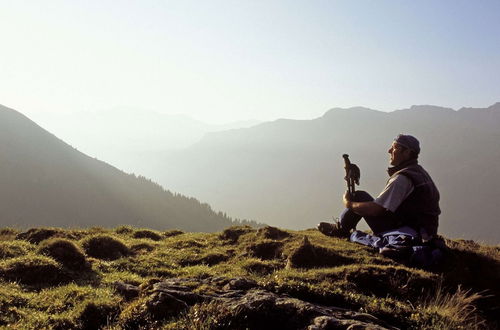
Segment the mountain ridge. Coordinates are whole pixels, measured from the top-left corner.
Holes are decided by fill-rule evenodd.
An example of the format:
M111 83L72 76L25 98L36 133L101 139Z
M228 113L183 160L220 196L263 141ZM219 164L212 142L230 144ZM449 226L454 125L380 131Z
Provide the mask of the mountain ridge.
M500 235L494 224L495 210L490 206L495 204L493 196L499 195L499 170L490 164L496 164L500 159L499 138L500 116L496 104L481 110L469 111L438 107L417 106L412 109L384 112L361 107L359 111L338 108L312 120L285 120L269 122L242 130L214 133L190 148L171 155L164 153L155 158L156 164L149 169L148 175L183 192L198 196L234 215L258 219L272 225L299 229L310 227L340 213L341 209L340 197L345 189L341 154L351 154L351 159L362 168L361 188L375 194L382 190L386 179L385 170L388 165L387 151L392 140L399 133L413 134L419 139L422 146L420 161L431 174L442 193L441 231L452 237L465 237L470 233L474 239L497 242ZM470 219L481 218L482 226L476 226ZM478 196L470 208L463 205L471 205L470 196ZM170 174L168 178L163 175L164 170Z
M72 147L45 130L22 114L12 109L0 106L0 216L4 225L34 226L38 225L79 226L102 225L114 226L121 224L143 225L157 229L172 227L196 231L211 231L218 230L232 223L232 219L221 212L215 212L209 205L167 190L143 176L137 176L124 173L113 166L90 157Z

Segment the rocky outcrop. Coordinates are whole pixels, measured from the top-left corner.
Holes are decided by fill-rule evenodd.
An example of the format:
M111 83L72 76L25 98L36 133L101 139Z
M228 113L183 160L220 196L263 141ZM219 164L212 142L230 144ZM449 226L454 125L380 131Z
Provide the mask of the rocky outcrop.
M234 278L211 277L203 279L189 279L173 278L152 283L141 287L141 295L147 315L142 316L158 320L175 317L184 312L188 312L190 307L201 303L216 303L220 312L220 319L218 324L226 324L233 328L262 329L301 329L316 330L339 329L397 329L385 322L371 315L337 307L320 305L291 297L287 295L274 293L259 287L257 283L245 278ZM199 293L198 286L211 287L210 293ZM127 290L133 290L132 286L128 285Z

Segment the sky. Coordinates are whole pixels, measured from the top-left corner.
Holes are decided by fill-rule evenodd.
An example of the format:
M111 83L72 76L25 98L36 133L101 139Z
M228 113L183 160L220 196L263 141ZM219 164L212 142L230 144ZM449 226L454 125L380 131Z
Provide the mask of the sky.
M172 114L182 114L210 123L222 123L246 119L273 120L279 118L310 119L320 116L330 108L362 106L385 111L407 108L415 104L430 104L456 108L465 107L486 107L500 100L500 1L468 1L456 0L424 1L380 0L376 1L268 0L189 0L169 1L165 0L121 1L100 0L74 1L50 0L46 1L0 0L0 103L26 114L100 112L123 106Z

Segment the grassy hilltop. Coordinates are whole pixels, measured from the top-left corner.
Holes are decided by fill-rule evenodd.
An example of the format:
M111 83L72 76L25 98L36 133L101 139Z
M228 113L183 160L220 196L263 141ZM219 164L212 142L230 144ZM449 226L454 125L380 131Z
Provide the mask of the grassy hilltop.
M287 328L338 329L374 324L382 328L436 328L449 329L496 328L500 302L500 247L483 246L471 241L447 240L450 249L446 263L439 269L427 271L407 267L382 256L371 249L342 240L323 236L316 230L284 231L271 227L256 229L248 227L232 227L218 233L186 233L179 231L163 232L122 226L114 229L93 228L83 229L35 228L24 232L8 228L0 230L0 328L35 329L45 328L64 329L126 329L149 328L182 329Z

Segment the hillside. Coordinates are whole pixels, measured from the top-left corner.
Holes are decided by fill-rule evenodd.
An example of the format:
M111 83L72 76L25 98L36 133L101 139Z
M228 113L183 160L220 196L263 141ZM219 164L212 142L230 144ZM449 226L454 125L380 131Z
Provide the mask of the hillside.
M422 148L420 162L429 172L440 190L442 211L440 232L450 237L465 237L497 244L500 231L496 218L496 197L500 195L500 167L495 165L500 161L500 102L485 109L464 108L459 110L432 106L417 106L388 113L365 108L332 109L319 118L311 120L291 120L283 119L249 128L209 134L199 143L185 150L152 157L145 162L142 172L177 191L198 197L234 216L256 219L269 224L296 229L309 228L340 213L342 207L341 198L345 188L342 154L348 153L361 170L361 188L377 196L387 181L388 148L395 136L400 133L412 134L420 139Z
M0 327L25 329L273 329L478 329L498 327L498 314L500 306L500 249L462 240L448 240L447 261L431 271L412 268L389 259L368 248L342 240L324 236L315 230L287 231L267 226L258 230L243 226L230 228L218 233L185 233L177 230L159 231L122 226L114 229L91 228L87 229L35 228L23 232L8 228L0 229Z
M140 225L158 229L177 228L193 231L217 231L234 223L223 213L213 211L208 204L201 203L197 200L167 191L157 184L145 178L126 174L103 162L89 157L73 148L46 131L21 114L11 109L0 106L0 220L2 225L11 226L107 226L111 227L121 224Z

